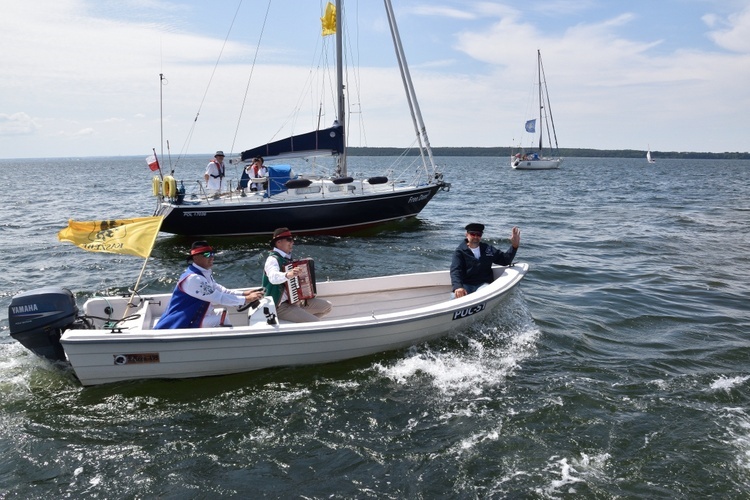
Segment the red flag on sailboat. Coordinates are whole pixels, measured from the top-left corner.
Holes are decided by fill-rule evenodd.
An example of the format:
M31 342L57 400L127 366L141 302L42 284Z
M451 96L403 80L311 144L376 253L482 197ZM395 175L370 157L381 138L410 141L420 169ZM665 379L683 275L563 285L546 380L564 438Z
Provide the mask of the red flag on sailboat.
M147 156L146 161L151 171L155 171L159 170L159 165L158 160L155 155L152 155L148 157Z

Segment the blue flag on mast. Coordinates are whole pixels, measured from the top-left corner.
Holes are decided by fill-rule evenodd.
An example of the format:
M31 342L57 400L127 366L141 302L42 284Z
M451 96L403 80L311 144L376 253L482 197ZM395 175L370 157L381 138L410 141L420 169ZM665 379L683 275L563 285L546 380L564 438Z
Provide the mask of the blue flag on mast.
M525 124L525 130L530 133L535 133L535 125L536 119L531 119L533 120L528 120Z

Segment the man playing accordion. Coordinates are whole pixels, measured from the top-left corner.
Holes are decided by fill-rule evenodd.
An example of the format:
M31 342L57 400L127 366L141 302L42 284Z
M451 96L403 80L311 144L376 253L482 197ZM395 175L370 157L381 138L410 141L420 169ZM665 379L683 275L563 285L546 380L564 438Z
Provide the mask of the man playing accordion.
M302 266L295 266L291 254L294 243L294 239L290 230L284 227L275 230L270 244L272 249L265 263L262 284L265 290L265 295L273 298L279 319L295 323L317 321L331 311L331 303L325 300L314 297L310 289L314 290L314 273L307 270ZM300 281L309 286L299 286Z

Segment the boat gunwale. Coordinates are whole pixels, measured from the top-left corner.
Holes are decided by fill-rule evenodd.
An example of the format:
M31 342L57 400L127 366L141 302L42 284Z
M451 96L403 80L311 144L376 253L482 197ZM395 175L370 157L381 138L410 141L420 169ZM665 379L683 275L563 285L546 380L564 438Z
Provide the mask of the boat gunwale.
M61 337L60 341L63 346L110 343L160 343L212 341L230 339L243 339L288 336L310 336L328 334L335 334L342 331L360 331L387 326L397 323L408 324L475 307L501 298L514 287L525 275L528 270L528 263L518 263L511 266L498 266L494 269L512 269L516 274L503 281L498 275L494 282L472 294L456 299L448 298L438 303L390 313L376 314L369 313L354 317L328 320L312 323L285 323L281 325L242 325L219 329L200 329L144 330L113 332L113 329L79 330L66 330ZM411 274L338 281L337 283L348 283L383 278L408 277ZM434 271L425 273L410 273L414 275L440 275L449 271ZM159 294L159 296L169 296L169 294ZM372 293L378 290L371 290L366 293ZM424 285L430 287L436 285Z

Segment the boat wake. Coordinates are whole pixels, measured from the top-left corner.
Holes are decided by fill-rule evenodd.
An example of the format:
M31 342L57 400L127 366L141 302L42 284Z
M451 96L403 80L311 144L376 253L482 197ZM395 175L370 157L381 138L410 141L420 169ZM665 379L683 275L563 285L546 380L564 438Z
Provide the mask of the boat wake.
M425 381L442 395L468 394L476 397L505 384L508 378L513 376L525 360L535 356L537 351L536 344L541 332L534 323L524 301L521 293L514 293L502 307L486 321L476 325L466 332L435 343L424 344L410 348L408 355L390 364L378 363L373 367L390 380L398 384L412 384L415 379Z

